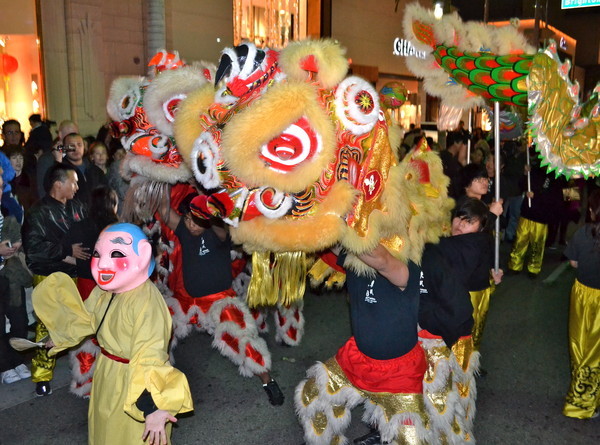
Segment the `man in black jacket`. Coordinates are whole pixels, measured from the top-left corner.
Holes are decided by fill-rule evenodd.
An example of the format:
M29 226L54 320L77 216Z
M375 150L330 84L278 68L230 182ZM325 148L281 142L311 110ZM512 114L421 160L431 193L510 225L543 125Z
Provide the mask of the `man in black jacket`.
M83 219L85 210L82 204L73 198L78 189L78 173L73 167L63 164L56 164L48 171L47 194L30 209L26 216L22 230L23 247L25 251L27 264L34 275L33 280L34 286L38 284L51 273L61 271L74 278L76 274L75 258L84 259L89 258L89 252L79 244L68 245L66 241L66 235L73 223ZM42 396L51 394L50 382L55 364L55 358L48 357L46 349L39 348L32 362L32 381L36 383L36 395ZM40 341L48 334L45 326L39 322L36 327L36 341Z

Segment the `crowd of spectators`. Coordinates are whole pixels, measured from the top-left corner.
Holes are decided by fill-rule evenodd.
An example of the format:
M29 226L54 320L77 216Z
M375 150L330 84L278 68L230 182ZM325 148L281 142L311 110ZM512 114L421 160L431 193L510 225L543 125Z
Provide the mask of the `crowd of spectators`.
M9 119L2 123L0 155L2 210L0 222L0 299L1 321L8 320L2 327L0 347L0 369L2 383L11 383L31 377L36 384L36 393L41 396L51 393L50 383L55 360L48 357L43 348L38 349L32 361L32 374L23 362L21 357L7 345L9 337L32 338L42 339L46 334L42 324L35 325L33 315L27 312L26 291L52 273L58 271L66 272L75 279L79 274L76 262L88 262L92 243L83 235L81 240L71 233L72 229L82 228L81 221L116 221L116 214L98 215L98 201L110 196L115 208L119 197L123 197L128 185L121 176L118 169L124 152L117 139L112 139L103 126L97 136L82 137L76 123L67 120L60 123L53 137L54 122L44 121L39 114L32 114L29 119L31 130L28 136L24 135L19 120Z

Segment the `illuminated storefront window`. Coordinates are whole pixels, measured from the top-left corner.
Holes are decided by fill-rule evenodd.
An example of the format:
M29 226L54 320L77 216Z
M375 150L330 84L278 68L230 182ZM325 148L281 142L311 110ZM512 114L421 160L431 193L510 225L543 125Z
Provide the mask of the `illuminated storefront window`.
M28 117L34 113L38 113L45 117L45 105L42 73L40 63L40 43L37 36L35 12L35 5L33 1L28 2L14 2L4 8L0 22L0 123L8 119L17 119L21 124L22 131L27 135L29 128Z
M262 48L266 46L275 49L279 49L287 45L289 41L295 40L306 37L305 13L306 9L306 0L234 0L234 44L238 45L243 41L250 41Z

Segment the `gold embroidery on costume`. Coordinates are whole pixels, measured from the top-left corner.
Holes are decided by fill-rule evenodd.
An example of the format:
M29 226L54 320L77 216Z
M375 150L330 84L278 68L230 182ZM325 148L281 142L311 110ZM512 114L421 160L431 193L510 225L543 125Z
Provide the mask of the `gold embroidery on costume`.
M334 416L338 418L343 416L345 414L346 410L344 406L342 405L334 405L332 408L334 415Z
M465 372L468 370L469 365L472 355L474 351L474 343L471 337L464 339L459 339L452 347L452 352L453 352L457 362Z
M595 409L594 403L595 404L600 388L600 367L582 366L572 372L572 383L566 398L566 402L584 410Z
M302 402L305 407L309 405L319 396L319 391L313 378L310 378L304 386L302 392Z
M341 368L335 359L336 358L332 358L325 362L326 369L329 375L329 379L328 383L327 388L328 393L332 395L336 393L345 386L352 386L352 385L343 372ZM358 392L360 390L357 388Z
M450 356L450 351L445 345L443 346L424 349L426 355L427 363L433 363L437 364L442 360L448 360ZM428 367L425 374L424 378L424 382L429 383L433 382L435 379L436 371L436 367Z
M314 414L312 422L316 434L319 435L323 434L327 426L327 416L322 412L318 412Z
M423 414L425 413L425 408L422 396L422 394L404 394L382 393L375 393L367 391L361 391L371 402L383 408L386 422L389 422L393 415L397 414L410 412L419 414L422 418L425 425L428 421Z

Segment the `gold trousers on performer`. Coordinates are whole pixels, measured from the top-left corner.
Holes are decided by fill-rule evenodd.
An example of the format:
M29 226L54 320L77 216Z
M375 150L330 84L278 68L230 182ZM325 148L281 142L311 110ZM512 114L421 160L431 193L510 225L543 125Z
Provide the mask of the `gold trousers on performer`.
M307 445L338 445L348 443L344 433L351 420L351 409L362 403L365 409L363 420L378 428L383 442L398 445L418 445L431 444L431 433L423 399L422 393L414 394L364 391L354 386L348 379L334 357L323 363L318 362L307 371L307 379L301 382L295 390L295 408L304 431Z
M454 444L474 444L473 425L475 413L476 387L474 376L478 369L480 353L474 350L471 336L461 337L450 350L441 338L432 335L426 331L420 331L419 340L426 354L427 368L423 382L423 390L425 405L429 416L432 433L432 443L443 445Z
M576 280L571 291L569 321L569 342L571 366L571 382L563 410L565 416L588 420L600 407L600 289L587 287Z
M50 381L53 377L53 373L56 363L56 357L49 357L47 348L37 348L33 357L31 369L32 377L32 381L35 382ZM42 322L38 321L36 324L35 333L35 340L37 343L49 335L47 328ZM33 274L33 286L35 287L47 277Z
M541 269L548 229L547 224L535 222L520 216L517 228L516 237L510 256L508 264L509 269L516 271L520 271L524 268L525 257L529 248L530 254L527 269L530 273L536 274L540 273Z
M493 285L487 288L479 291L471 291L469 292L473 308L473 315L474 323L472 331L473 344L476 350L479 350L480 345L487 317L490 301L491 294L495 288Z

